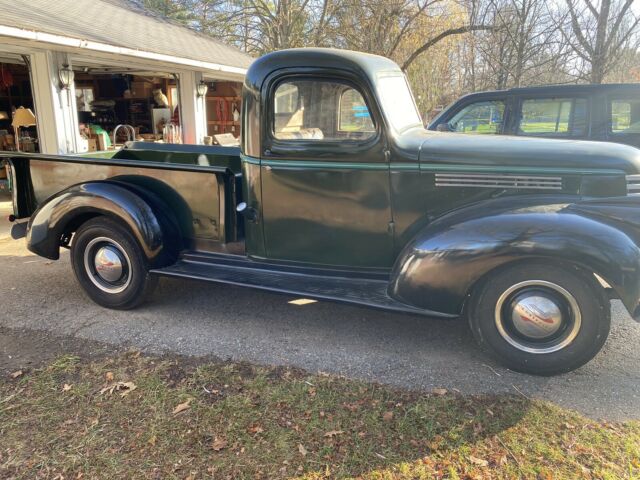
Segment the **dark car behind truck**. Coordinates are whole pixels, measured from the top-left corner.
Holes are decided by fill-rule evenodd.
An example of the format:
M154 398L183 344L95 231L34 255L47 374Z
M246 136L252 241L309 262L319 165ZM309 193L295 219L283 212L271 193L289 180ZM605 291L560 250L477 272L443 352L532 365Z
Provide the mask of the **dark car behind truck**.
M640 84L605 84L601 85L555 85L473 93L460 98L437 115L428 126L429 130L447 131L471 134L496 134L537 137L591 140L620 143L640 147Z
M597 142L447 134L424 130L405 76L396 64L385 58L348 51L301 49L272 53L253 62L243 88L241 149L132 143L109 159L8 153L14 190L14 238L25 236L30 251L57 260L61 248L68 248L76 277L90 298L107 308L131 308L139 304L162 275L238 285L415 314L467 319L478 342L511 368L543 375L567 371L586 363L601 349L610 329L610 297L619 298L634 317L640 319L640 197L628 193L640 177L640 149Z

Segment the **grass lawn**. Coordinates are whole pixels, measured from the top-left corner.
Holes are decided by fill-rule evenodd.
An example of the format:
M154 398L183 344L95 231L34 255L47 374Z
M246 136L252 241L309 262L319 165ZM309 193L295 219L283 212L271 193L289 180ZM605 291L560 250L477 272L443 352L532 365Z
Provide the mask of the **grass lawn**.
M617 424L595 422L547 403L516 396L488 397L466 397L438 389L428 395L324 375L313 375L297 370L228 363L197 364L190 360L147 357L133 353L89 363L74 357L62 357L48 367L0 380L0 478L88 479L93 478L177 478L182 479L275 478L458 479L522 478L545 479L605 479L640 478L640 422Z

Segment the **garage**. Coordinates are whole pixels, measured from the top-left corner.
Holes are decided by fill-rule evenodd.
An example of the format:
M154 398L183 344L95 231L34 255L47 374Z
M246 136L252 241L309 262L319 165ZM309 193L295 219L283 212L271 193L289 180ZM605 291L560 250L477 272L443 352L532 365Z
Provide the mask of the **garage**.
M43 0L24 3L0 0L3 15L0 25L0 149L59 154L93 154L108 155L130 140L169 143L205 144L234 144L239 136L242 81L252 58L239 50L148 12L139 3L126 0L99 0L80 6L71 0L61 0L54 3ZM83 18L83 22L69 21L74 15Z

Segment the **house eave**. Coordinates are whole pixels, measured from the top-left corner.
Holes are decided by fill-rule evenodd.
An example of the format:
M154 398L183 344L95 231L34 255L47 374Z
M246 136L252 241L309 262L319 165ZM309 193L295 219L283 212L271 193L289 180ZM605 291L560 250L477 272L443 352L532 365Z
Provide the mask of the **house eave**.
M118 46L37 31L22 29L0 24L0 37L7 37L24 41L35 42L39 44L59 47L81 51L94 52L135 58L141 60L173 65L190 70L196 70L211 75L218 73L228 79L242 80L246 73L247 69L176 56Z

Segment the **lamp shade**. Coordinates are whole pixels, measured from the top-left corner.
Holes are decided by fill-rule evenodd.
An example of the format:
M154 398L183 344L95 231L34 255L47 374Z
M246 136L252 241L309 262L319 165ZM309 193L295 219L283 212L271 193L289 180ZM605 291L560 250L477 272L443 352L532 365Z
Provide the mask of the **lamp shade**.
M15 128L31 126L36 125L36 118L34 114L31 109L21 107L16 109L15 113L13 117L12 126Z
M208 88L207 84L202 79L201 82L197 85L196 90L197 90L197 94L199 97L203 97L207 94Z
M74 72L69 67L66 63L58 72L61 88L66 89L70 87L74 80Z
M0 111L0 121L5 120L11 119L6 111Z

